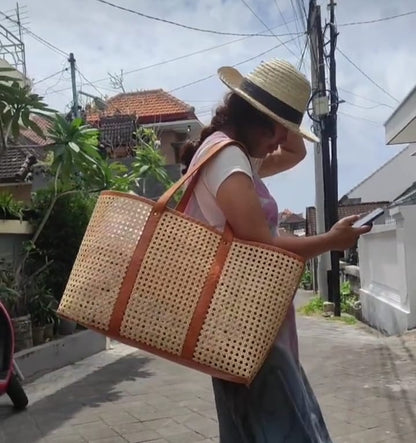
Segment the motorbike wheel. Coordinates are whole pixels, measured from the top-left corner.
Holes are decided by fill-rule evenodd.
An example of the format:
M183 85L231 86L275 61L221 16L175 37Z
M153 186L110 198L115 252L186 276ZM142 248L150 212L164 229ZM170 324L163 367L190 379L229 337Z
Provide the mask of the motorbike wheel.
M9 385L7 391L7 393L13 403L15 408L19 410L25 409L28 403L28 399L24 390L23 389L17 376L13 373L11 377Z

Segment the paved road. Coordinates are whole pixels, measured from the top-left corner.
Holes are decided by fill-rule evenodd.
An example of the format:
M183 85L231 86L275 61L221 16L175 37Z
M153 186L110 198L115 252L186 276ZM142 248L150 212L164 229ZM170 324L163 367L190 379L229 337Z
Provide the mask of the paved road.
M7 398L0 398L0 443L76 443L83 442L118 443L132 442L175 443L218 442L218 432L209 377L164 361L120 344L115 344L112 349L73 365L46 375L25 387L31 399L31 406L25 413L13 414ZM351 326L320 318L298 317L298 324L302 362L320 401L335 443L357 442L416 443L416 339L413 333L400 338L384 338L364 327Z

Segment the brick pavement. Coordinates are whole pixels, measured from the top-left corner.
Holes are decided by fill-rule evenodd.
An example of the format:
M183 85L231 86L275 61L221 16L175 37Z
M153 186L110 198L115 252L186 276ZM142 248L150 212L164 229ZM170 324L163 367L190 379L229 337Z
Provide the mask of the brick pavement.
M32 402L27 411L17 414L12 412L7 398L0 397L0 443L93 443L150 442L157 443L205 443L218 441L218 433L210 381L208 377L116 343L113 349L45 376L25 386ZM335 443L359 442L412 443L416 442L416 339L413 333L400 338L387 338L379 336L365 327L347 325L322 319L298 317L298 324L302 361L321 404Z

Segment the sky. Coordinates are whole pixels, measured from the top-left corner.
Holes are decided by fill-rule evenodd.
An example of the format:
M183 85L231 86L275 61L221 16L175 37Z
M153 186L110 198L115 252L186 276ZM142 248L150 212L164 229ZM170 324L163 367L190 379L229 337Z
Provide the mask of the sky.
M187 29L114 8L97 0L29 0L20 4L23 20L28 30L53 46L48 46L26 31L23 36L26 50L27 75L34 81L34 91L42 95L50 106L60 111L68 110L71 103L70 75L66 53L74 52L79 73L77 77L78 89L96 96L111 96L121 92L113 88L108 75L124 72L124 89L128 91L162 88L195 107L196 114L203 123L207 123L226 90L215 74L219 66L234 65L245 75L262 61L275 57L287 60L298 66L302 58L301 70L310 78L310 59L309 48L301 58L305 45L305 20L295 0L108 0L112 3L152 16L198 28L238 34L262 33L269 36L242 37L217 34ZM342 196L400 151L405 146L386 146L383 124L415 85L416 59L414 55L416 14L374 23L344 26L348 23L375 20L416 10L415 0L338 0L336 10L339 35L338 48L368 76L370 80L337 51L337 83L340 99L346 102L339 104L338 130L339 196ZM265 180L280 208L304 213L306 207L315 205L314 176L314 145L307 143L307 158L292 170ZM1 0L0 11L10 14L16 5L16 0ZM328 20L327 1L317 0L321 7L323 24ZM0 24L13 30L13 25L0 15ZM305 116L303 124L310 128L311 122ZM309 1L303 0L306 12Z

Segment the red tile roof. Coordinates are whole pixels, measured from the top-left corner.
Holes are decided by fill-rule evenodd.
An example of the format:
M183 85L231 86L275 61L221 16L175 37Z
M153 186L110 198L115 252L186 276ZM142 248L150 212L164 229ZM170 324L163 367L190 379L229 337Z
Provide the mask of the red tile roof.
M194 108L161 89L133 92L135 93L122 93L110 98L106 102L108 106L105 111L101 112L93 111L87 114L87 122L95 122L104 116L125 115L135 115L140 123L144 124L149 123L182 120L196 119Z
M22 129L20 132L20 136L18 142L19 145L32 145L43 146L51 142L50 140L41 138L31 129ZM29 118L32 120L41 128L46 136L48 130L51 124L51 122L45 118L41 116L37 115L33 115Z
M284 211L279 214L279 219L281 224L296 224L300 223L305 222L305 219L304 219L302 214L298 214L294 213L287 209L284 210Z

